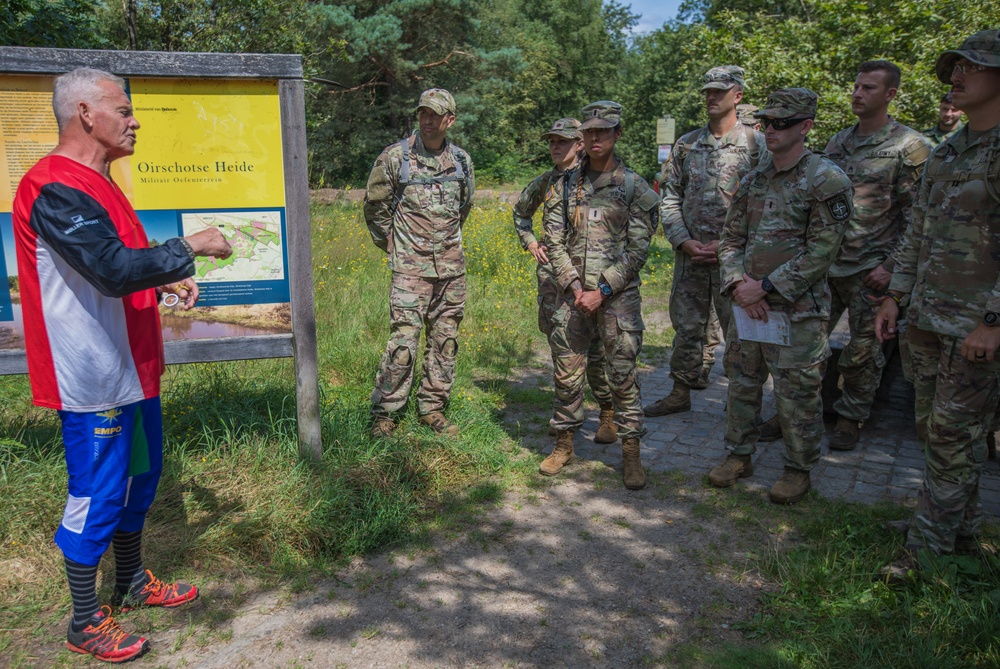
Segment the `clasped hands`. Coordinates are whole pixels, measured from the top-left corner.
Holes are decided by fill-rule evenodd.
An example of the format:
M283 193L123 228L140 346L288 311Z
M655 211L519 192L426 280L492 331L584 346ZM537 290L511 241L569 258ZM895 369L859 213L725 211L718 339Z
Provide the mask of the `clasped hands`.
M767 313L771 309L765 298L767 294L761 286L762 282L751 277L744 273L743 278L735 287L732 292L732 300L746 312L749 317L766 323L768 320Z
M599 290L587 291L583 289L581 282L577 279L570 285L569 289L572 290L574 297L574 307L581 312L585 314L591 314L597 312L603 303L604 297Z

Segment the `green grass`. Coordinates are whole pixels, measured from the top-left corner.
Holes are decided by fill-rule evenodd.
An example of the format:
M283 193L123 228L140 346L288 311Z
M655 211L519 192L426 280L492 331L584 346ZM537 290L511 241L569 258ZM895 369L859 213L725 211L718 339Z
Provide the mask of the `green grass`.
M751 669L816 669L991 668L1000 666L1000 558L983 556L924 558L925 571L902 585L889 585L877 572L900 554L902 536L885 528L885 521L906 515L900 508L890 505L871 506L830 501L812 495L794 508L779 508L761 502L760 497L737 492L717 509L740 521L761 523L773 537L787 536L780 549L773 544L752 552L747 567L765 577L774 587L762 597L757 611L735 626L745 641L739 644L684 643L667 658L657 658L649 664L686 668ZM995 523L984 526L984 540L996 544L1000 534Z

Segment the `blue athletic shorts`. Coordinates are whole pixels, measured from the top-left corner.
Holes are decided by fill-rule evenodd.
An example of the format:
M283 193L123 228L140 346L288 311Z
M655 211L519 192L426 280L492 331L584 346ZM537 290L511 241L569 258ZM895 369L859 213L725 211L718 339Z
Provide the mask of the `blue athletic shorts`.
M55 542L69 559L84 565L97 565L109 546L116 531L132 532L142 529L146 514L154 498L162 468L162 416L159 396L105 411L86 413L59 411L68 473L68 498L61 524L55 535Z

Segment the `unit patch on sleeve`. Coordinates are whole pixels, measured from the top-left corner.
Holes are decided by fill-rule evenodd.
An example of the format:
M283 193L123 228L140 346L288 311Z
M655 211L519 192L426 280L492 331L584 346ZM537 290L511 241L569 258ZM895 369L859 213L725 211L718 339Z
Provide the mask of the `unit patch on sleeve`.
M839 221L847 220L850 216L851 210L846 194L840 194L830 199L827 203L830 213L834 220Z

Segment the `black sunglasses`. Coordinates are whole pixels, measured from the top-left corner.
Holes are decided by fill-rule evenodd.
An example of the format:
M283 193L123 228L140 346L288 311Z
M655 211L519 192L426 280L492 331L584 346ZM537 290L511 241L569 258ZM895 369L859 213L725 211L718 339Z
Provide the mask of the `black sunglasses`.
M761 119L762 126L766 129L773 126L778 131L784 130L798 124L808 119L808 118L788 119L787 118L779 119L765 118Z

